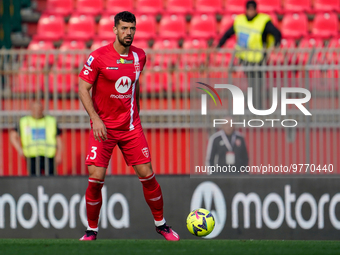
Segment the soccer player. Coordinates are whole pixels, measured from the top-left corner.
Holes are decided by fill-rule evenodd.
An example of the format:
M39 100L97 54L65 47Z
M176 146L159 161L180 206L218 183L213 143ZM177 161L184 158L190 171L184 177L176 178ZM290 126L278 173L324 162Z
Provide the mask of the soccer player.
M168 226L163 216L163 200L161 188L156 179L152 169L149 148L143 132L139 115L140 108L139 99L139 76L145 65L146 57L144 50L132 46L133 41L136 30L136 19L132 13L125 11L115 15L115 24L113 28L116 38L114 42L100 48L91 53L80 74L79 93L80 98L91 120L91 129L86 164L88 165L89 177L88 186L85 194L88 225L86 233L80 240L96 240L98 229L98 222L102 201L101 190L104 183L105 175L113 149L117 144L121 150L127 165L132 165L142 184L145 199L152 212L157 232L170 241L179 241L179 235ZM89 91L92 87L92 99Z

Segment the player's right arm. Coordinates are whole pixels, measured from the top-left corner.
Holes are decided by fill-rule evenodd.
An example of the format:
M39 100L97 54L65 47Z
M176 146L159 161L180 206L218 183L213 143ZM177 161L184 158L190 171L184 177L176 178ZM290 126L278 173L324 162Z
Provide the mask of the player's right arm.
M80 78L79 79L79 97L87 112L92 121L92 127L95 140L99 141L99 142L107 140L107 132L106 127L95 110L93 104L92 99L90 93L91 87L92 89L92 84L89 83Z

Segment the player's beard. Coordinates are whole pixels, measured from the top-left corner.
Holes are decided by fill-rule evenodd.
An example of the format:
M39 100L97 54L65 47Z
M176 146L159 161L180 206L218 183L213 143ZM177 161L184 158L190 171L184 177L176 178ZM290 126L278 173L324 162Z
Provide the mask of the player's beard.
M118 39L119 43L125 47L127 47L131 46L132 42L133 42L133 38L131 36L131 41L128 43L124 42L124 40L125 38L122 39L118 37Z

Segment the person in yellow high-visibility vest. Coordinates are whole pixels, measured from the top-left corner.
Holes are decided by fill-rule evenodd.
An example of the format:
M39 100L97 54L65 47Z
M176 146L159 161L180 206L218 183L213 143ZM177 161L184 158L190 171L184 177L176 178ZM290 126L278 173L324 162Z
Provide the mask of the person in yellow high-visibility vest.
M43 107L41 103L36 101L37 102L32 103L31 110L31 115L25 116L21 118L19 123L15 129L10 131L10 140L20 156L26 156L28 169L31 175L54 175L55 171L55 164L61 164L61 150L62 146L61 137L61 131L57 124L56 118L48 115L43 116Z
M246 2L246 13L244 14L237 15L232 26L230 28L223 36L220 40L217 46L219 48L223 46L227 39L228 39L235 34L236 38L236 52L235 56L240 59L240 63L245 66L256 66L265 64L265 54L261 51L272 46L279 46L281 39L281 33L273 24L269 15L262 13L257 13L257 5L255 1L251 0ZM263 108L261 107L262 99L262 72L258 71L251 71L247 70L246 74L248 78L248 85L254 88L255 97L254 102L254 107L258 109Z

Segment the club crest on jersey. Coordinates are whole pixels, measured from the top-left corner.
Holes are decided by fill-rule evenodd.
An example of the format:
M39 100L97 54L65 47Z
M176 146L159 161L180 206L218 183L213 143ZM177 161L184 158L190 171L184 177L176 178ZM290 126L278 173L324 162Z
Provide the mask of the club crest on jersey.
M144 147L142 150L143 155L147 158L149 157L149 151L147 147Z
M134 64L136 72L140 72L140 64L138 63L136 63Z
M88 63L86 64L90 67L94 59L95 58L91 55L90 55L86 63Z
M133 60L126 60L122 58L121 57L118 61L117 59L117 64L132 64L133 62Z
M132 82L130 78L126 76L123 76L121 77L116 81L115 86L116 90L120 93L125 93L130 89L131 85Z

